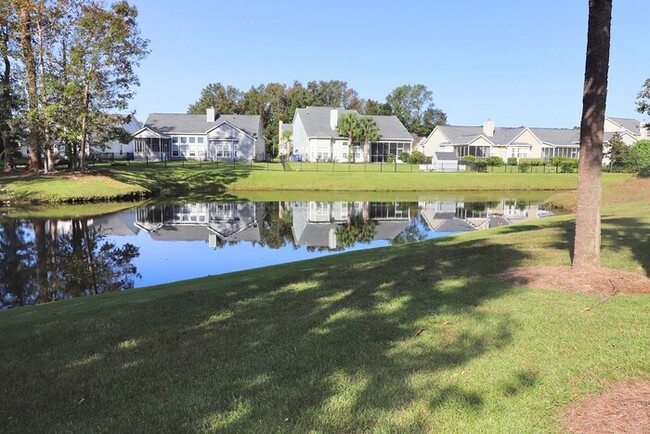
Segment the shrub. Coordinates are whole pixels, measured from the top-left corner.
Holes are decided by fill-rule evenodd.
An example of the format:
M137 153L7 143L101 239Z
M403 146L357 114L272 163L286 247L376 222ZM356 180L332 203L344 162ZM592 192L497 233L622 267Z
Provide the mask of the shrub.
M408 152L404 151L399 154L399 159L404 163L408 163L410 160L410 155Z
M387 164L394 164L396 162L396 158L394 154L390 153L387 156Z
M633 149L633 153L638 165L638 175L646 177L650 176L650 140L639 140L634 144Z
M522 158L518 161L520 165L524 163L528 165L529 166L541 166L545 165L546 161L545 159L541 158Z
M517 158L513 157L509 157L508 159L507 157L507 165L510 166L515 166L519 163L518 162Z
M459 162L459 163L468 166L472 166L474 162L476 159L476 157L472 155L466 155L462 157L461 158Z
M410 154L409 159L409 163L412 164L426 164L427 160L427 158L422 152L418 151L414 151Z
M501 157L497 156L490 156L492 157L488 157L486 161L489 166L501 166L504 164L504 160Z
M475 159L475 160L472 165L473 170L477 171L478 172L486 172L487 170L488 163L487 159Z
M530 166L530 163L525 161L521 161L520 159L518 166L518 170L521 172L526 172Z
M551 160L551 164L556 167L563 173L570 173L574 171L578 168L578 161L577 159L562 157L553 157Z

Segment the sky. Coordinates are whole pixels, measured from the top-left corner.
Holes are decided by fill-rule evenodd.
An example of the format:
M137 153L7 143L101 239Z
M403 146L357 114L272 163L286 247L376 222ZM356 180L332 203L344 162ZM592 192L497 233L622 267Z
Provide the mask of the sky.
M293 81L342 80L358 92L359 97L383 102L392 89L405 84L423 84L432 91L435 105L447 114L449 125L479 125L486 119L494 120L496 126L574 127L580 124L589 0L422 0L398 2L359 0L211 0L130 0L139 10L138 20L143 38L149 39L151 52L138 69L141 85L130 107L141 122L152 112L186 112L189 105L198 99L202 88L215 81L247 91L251 86L276 82L292 85ZM648 0L616 0L613 9L607 115L613 117L648 119L635 111L635 99L645 80L650 77L650 58L647 54L647 33L643 30Z

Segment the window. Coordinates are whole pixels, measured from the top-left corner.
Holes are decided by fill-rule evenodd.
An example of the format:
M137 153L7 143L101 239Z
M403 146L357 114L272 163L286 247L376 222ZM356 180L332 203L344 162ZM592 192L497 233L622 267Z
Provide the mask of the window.
M530 152L530 148L526 147L510 147L509 150L509 155L510 157L519 159L522 158L529 158Z

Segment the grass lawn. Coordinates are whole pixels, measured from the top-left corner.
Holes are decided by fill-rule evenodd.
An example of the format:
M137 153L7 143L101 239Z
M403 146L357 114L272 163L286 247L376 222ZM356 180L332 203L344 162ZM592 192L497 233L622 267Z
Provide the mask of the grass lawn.
M14 203L58 202L107 200L121 197L142 196L147 190L137 185L124 183L107 176L95 174L60 174L32 176L21 174L0 174L0 201Z
M521 265L568 264L573 225L570 215L409 245L346 253L322 259L0 312L0 432L78 431L361 432L557 432L563 430L558 420L566 405L626 378L650 378L650 296L615 296L604 302L601 296L522 288L492 278L493 273ZM603 264L650 275L650 200L636 185L609 184L606 188L608 205L603 212Z
M434 191L526 191L539 190L554 191L575 189L577 185L577 174L540 173L514 173L497 171L485 173L433 173L409 172L410 165L398 165L399 171L378 171L382 166L375 164L367 164L367 172L362 170L366 165L333 165L317 165L313 163L303 163L303 170L282 171L280 163L239 163L235 164L187 162L153 163L132 162L119 165L99 164L93 167L95 174L66 174L32 176L10 175L0 175L0 201L10 201L14 203L57 202L105 200L146 194L166 198L183 198L187 200L219 200L245 196L252 192L277 191L343 191L347 192ZM630 178L630 174L604 174L604 183L608 183ZM356 169L351 171L338 170L349 166Z

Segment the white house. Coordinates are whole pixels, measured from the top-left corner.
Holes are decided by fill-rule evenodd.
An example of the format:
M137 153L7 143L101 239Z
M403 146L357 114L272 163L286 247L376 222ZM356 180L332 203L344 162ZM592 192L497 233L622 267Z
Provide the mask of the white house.
M345 113L359 113L355 110L347 110L330 107L310 107L296 109L292 125L294 130L292 134L294 153L299 154L301 159L305 161L331 161L348 162L350 157L353 161L362 162L363 158L361 146L357 143L348 149L347 138L339 133L336 129L339 116ZM396 116L383 116L367 115L375 121L379 130L380 139L370 144L369 155L370 162L386 162L389 153L397 157L403 152L411 152L411 146L413 138ZM358 115L365 118L366 115Z
M450 125L436 126L430 134L420 146L423 153L428 156L433 156L438 152L453 152L460 158L466 155L472 155L478 157L498 156L504 159L511 158L543 158L548 160L553 157L561 157L578 158L580 129L524 127L495 127L493 120L487 120L480 126L454 126ZM643 127L643 123L632 119L612 118L606 118L605 125L605 142L611 138L614 133L619 133L626 144L630 145L635 143L639 139L647 137L647 130Z
M151 113L142 129L133 134L135 159L160 160L164 159L179 160L183 159L220 161L261 160L265 159L265 140L262 133L262 124L260 115L246 115L218 114L212 107L206 111L206 115L200 115L169 113Z
M133 138L127 143L123 143L117 140L113 140L106 143L101 146L91 146L91 153L112 153L115 158L122 159L134 152L134 142ZM142 128L142 124L138 121L134 115L132 115L129 122L123 125L122 128L131 136Z

